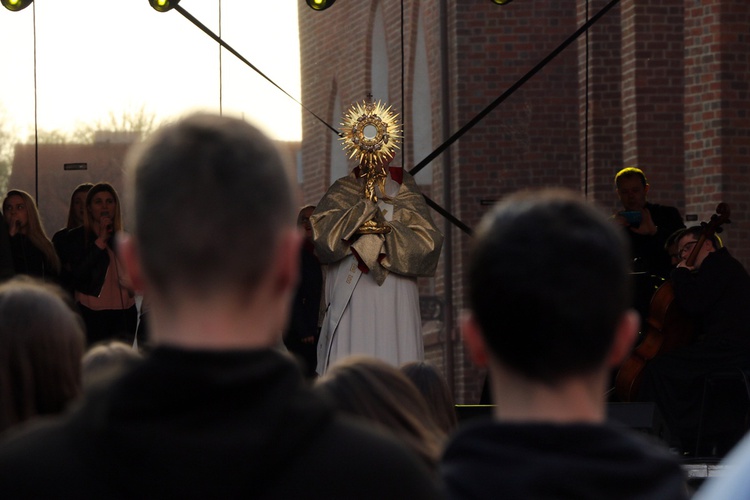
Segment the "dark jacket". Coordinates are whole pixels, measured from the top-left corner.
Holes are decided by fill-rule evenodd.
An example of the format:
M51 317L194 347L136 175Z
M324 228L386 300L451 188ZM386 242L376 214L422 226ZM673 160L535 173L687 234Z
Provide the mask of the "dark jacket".
M648 203L646 207L649 211L652 219L657 228L657 233L653 235L644 235L638 234L626 228L630 240L633 262L633 271L646 273L663 278L668 278L672 266L670 257L664 247L666 241L671 234L685 226L679 211L674 207Z
M304 385L300 372L286 356L273 350L211 352L159 347L133 368L112 383L90 389L79 407L64 418L38 424L0 444L0 498L48 498L62 496L70 498L262 498L380 499L395 498L433 499L441 497L427 470L397 442L337 416Z
M61 264L60 281L61 285L72 294L74 291L71 263L71 253L73 249L71 243L70 230L66 228L62 228L53 235L52 242Z
M34 245L28 237L20 233L10 237L10 246L13 259L15 274L22 274L32 276L48 282L58 282L59 278L59 273L51 267L42 251Z
M85 228L83 226L69 230L66 239L65 259L69 262L70 270L70 279L74 290L87 295L98 297L102 288L110 262L109 253L104 249L100 249L95 243L96 235L90 232L86 234ZM114 246L114 238L110 238L107 243L111 250Z
M441 473L450 499L548 499L607 500L626 499L680 500L687 498L686 479L676 459L637 436L608 425L577 424L559 425L543 423L501 424L488 419L468 424L456 434L448 445L441 464Z
M700 333L707 337L729 340L736 344L750 350L750 276L741 263L731 256L725 247L707 255L697 272L692 272L685 268L676 268L672 273L676 301L685 312L699 321Z
M292 307L291 316L285 339L291 339L296 340L308 337L313 337L317 339L319 335L318 326L321 304L321 297L323 290L323 280L321 266L313 251L312 245L305 243L300 250L300 276Z
M9 231L7 224L1 213L0 214L0 282L10 278L15 274L12 251L11 251Z

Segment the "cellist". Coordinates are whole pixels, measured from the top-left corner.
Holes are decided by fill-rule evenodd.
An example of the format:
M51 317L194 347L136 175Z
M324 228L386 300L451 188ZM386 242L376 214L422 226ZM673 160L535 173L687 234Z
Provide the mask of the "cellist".
M670 431L679 441L680 448L685 452L694 450L705 377L713 372L734 368L750 367L750 276L742 264L723 247L715 235L702 238L703 226L694 226L683 231L676 240L680 262L671 274L676 302L694 321L697 334L695 342L657 356L646 365L643 371L638 400L656 402ZM693 265L688 265L688 255L696 253Z

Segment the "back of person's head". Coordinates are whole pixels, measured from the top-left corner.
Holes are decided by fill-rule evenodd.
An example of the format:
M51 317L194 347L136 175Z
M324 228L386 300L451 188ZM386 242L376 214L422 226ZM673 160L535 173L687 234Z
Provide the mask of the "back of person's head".
M396 368L378 359L361 356L352 356L336 363L322 376L315 381L315 390L334 403L337 408L347 414L366 419L381 429L394 435L423 459L428 466L434 467L442 450L445 435L434 421L425 401L417 389L405 375Z
M469 303L492 356L513 371L530 379L552 384L563 377L590 373L603 365L617 326L631 301L628 249L622 231L609 222L602 212L575 193L562 190L542 190L515 194L508 197L483 218L472 245L469 273Z
M83 322L65 300L65 293L55 286L42 283L27 277L13 279L0 285L0 431L39 415L60 413L69 402L79 395L81 388L81 363L85 342Z
M142 355L138 350L127 344L121 341L113 340L108 340L91 346L84 354L82 360L82 381L84 388L90 387L100 380L106 379L112 374L117 372L128 365L133 360L141 359Z
M426 361L413 361L400 366L401 371L406 375L422 394L437 424L446 434L450 434L457 427L457 418L454 401L447 382L442 374L434 364Z
M251 293L264 275L276 250L276 245L283 228L295 228L296 198L293 188L291 166L286 163L274 143L257 128L240 119L204 114L195 114L160 129L128 156L127 167L129 176L128 209L135 222L134 232L144 273L154 290L164 297L180 292L200 296L227 290Z

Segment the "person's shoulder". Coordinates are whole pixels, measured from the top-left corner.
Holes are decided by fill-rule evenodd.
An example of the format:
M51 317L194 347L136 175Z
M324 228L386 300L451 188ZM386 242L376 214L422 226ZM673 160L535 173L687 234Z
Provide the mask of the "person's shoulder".
M0 444L0 496L7 498L40 498L47 495L52 496L61 492L57 488L75 477L71 469L77 461L73 454L68 453L71 448L71 436L66 419L48 417L28 422L6 432ZM40 480L40 471L44 471L44 480Z
M78 226L78 227L67 230L65 234L65 238L69 241L84 241L85 230L84 226Z
M64 227L56 231L52 237L52 239L53 243L62 239L66 238L68 235L69 230L65 227Z
M675 217L682 219L678 209L673 206L652 203L648 202L646 206L652 214Z
M332 453L338 460L366 466L376 465L395 470L405 467L409 469L423 470L419 461L407 448L389 435L378 431L364 425L360 420L348 417L336 416L320 436L320 446L318 450L320 454ZM352 447L350 443L357 443L357 447Z
M367 427L358 420L346 417L336 417L320 432L316 441L309 451L309 459L301 459L300 463L311 463L325 464L326 476L319 487L328 491L316 490L319 498L398 498L437 499L442 498L442 492L435 477L419 459L403 445L390 436ZM320 470L317 466L313 470Z
M570 498L608 498L620 486L626 487L616 498L656 498L683 499L684 478L678 462L665 452L613 426L587 423L562 424L553 422L485 422L471 425L459 430L449 444L441 462L440 470L449 498L487 498L486 492L502 488L509 498L548 498L564 489Z

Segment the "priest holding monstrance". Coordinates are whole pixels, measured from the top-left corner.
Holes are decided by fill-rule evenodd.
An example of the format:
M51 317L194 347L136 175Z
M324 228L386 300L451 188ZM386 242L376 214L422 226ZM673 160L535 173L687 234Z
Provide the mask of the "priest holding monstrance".
M412 176L401 168L391 166L401 131L391 108L373 100L371 95L364 102L355 104L345 113L342 134L344 149L359 164L346 176L336 181L322 198L311 218L316 253L321 262L327 265L325 299L327 307L318 348L318 373L323 374L335 360L354 354L370 355L397 366L406 362L423 359L423 346L417 277L434 275L443 240L431 217L425 200Z

